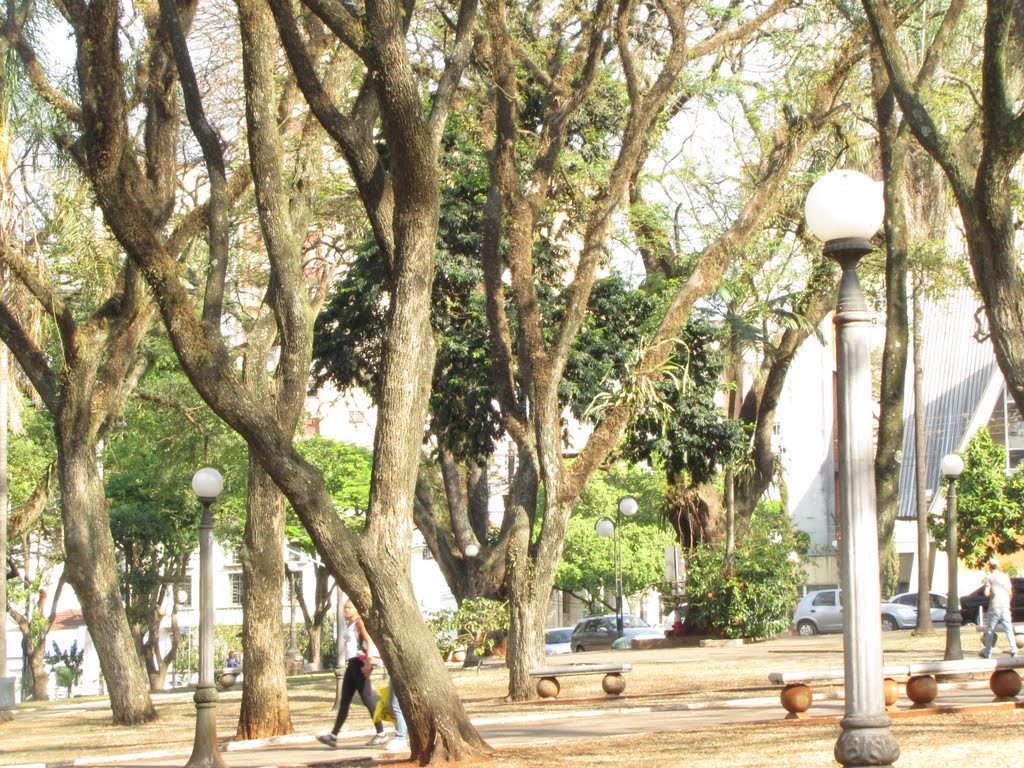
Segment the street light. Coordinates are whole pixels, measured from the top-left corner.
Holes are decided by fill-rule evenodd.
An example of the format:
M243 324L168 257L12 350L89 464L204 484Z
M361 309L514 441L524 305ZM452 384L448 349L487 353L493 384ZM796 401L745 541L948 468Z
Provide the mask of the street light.
M596 522L595 529L596 533L604 538L613 537L616 601L616 623L618 634L621 638L623 631L623 590L622 583L620 530L623 515L627 517L633 516L638 511L638 504L634 497L625 496L619 499L616 509L616 519L614 523L609 517L603 517Z
M290 675L301 674L304 666L304 658L297 644L296 629L296 601L295 597L296 587L296 575L301 569L301 564L295 561L287 560L286 566L289 582L290 617L289 630L290 639L289 646L285 652L285 659L286 673Z
M946 639L944 660L963 660L960 631L962 622L958 594L958 562L956 482L964 470L964 460L954 452L943 456L940 465L941 472L948 482L946 516L948 576L946 614L945 612Z
M833 756L844 766L890 766L899 756L899 747L890 730L890 720L885 711L881 646L879 566L873 459L873 419L870 360L870 315L855 269L860 259L874 249L869 240L881 226L885 210L879 183L856 171L840 170L826 174L809 190L805 210L809 232L824 242L823 254L839 263L842 270L835 321L837 329L837 396L839 463L838 501L841 519L840 570L844 602L844 655L845 711Z
M467 561L466 566L466 590L465 595L468 600L476 600L476 581L477 558L480 553L480 548L476 543L471 541L463 549L463 553ZM476 644L472 640L468 645L463 663L463 668L481 667L482 660L476 653Z
M218 748L216 729L216 716L217 692L214 681L213 634L215 621L213 597L213 565L212 556L213 534L213 520L210 508L223 489L224 481L218 470L207 467L196 472L192 479L192 488L203 508L199 529L200 533L199 669L198 681L194 697L196 708L196 724L193 751L185 768L218 768L225 765Z

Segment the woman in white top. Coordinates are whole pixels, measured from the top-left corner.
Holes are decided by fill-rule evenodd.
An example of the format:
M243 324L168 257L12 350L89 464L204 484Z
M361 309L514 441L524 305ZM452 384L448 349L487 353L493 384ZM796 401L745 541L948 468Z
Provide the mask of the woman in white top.
M379 697L373 689L370 678L376 653L375 648L355 607L351 601L347 601L344 606L346 625L343 637L343 647L339 651L344 652L347 663L342 683L341 698L335 724L330 732L317 737L320 742L336 747L337 736L346 720L353 697L358 692L372 719L376 709ZM375 722L376 735L369 741L367 745L381 745L387 742L382 723Z

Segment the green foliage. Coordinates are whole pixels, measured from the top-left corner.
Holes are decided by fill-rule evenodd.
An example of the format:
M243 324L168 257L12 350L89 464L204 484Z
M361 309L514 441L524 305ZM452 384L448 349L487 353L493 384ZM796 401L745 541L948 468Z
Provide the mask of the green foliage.
M80 682L83 672L85 648L79 649L75 639L68 650L62 651L56 642L52 643L53 653L45 655L45 661L57 678L57 683L66 689L68 697L70 698L73 686Z
M638 512L631 518L622 518L620 533L623 594L634 594L653 587L664 581L664 547L676 543L674 533L663 525L666 490L664 476L660 473L620 464L606 471L595 473L584 489L569 521L563 555L556 574L555 587L566 591L596 595L603 589L606 595L614 594L614 547L612 539L606 539L596 534L595 525L605 515L614 519L618 501L624 495L634 496L638 503Z
M789 624L793 606L806 579L799 555L800 541L790 527L788 517L779 506L761 504L755 511L747 530L737 537L732 571L727 568L724 542L698 546L687 563L689 613L686 625L707 630L729 638L747 637L764 638L785 631Z
M439 650L447 659L455 650L472 645L479 652L487 652L493 647L496 640L496 634L507 630L509 625L508 604L486 598L465 599L457 610L444 609L427 617L427 623L434 635Z
M437 344L430 409L431 432L461 460L490 456L501 432L499 415L496 409L488 351L488 335L479 258L482 226L481 219L488 187L487 166L476 149L463 146L474 133L468 113L458 113L443 138L443 182L438 241L437 270L432 291L431 319ZM356 250L356 257L337 284L324 310L316 321L313 355L317 382L332 381L340 388L361 387L373 396L377 389L383 332L387 318L390 290L384 264L374 243L365 243Z
M316 436L296 441L296 450L323 473L325 484L335 506L347 526L360 530L365 526L365 515L369 505L370 483L372 467L372 452L364 448L328 438ZM290 507L285 537L311 555L315 552L311 539Z
M673 375L663 374L656 383L662 398L669 408L661 411L650 409L637 411L626 442L626 455L638 461L656 462L663 466L670 482L686 476L690 485L698 485L714 478L718 466L731 463L745 448L748 438L740 421L727 419L714 402L721 379L723 360L717 349L721 338L721 331L711 324L693 316L677 341L672 360L679 374Z
M26 401L20 410L21 418L21 432L8 434L8 486L9 500L12 508L18 507L26 502L48 466L56 456L52 419L48 411L32 407Z
M201 400L179 368L177 360L165 338L149 342L153 362L140 385L141 397L133 398L124 409L123 424L110 432L105 443L104 464L105 489L109 504L111 530L123 564L120 574L129 622L147 632L150 611L162 601L164 589L181 578L189 556L198 545L199 504L191 488L191 477L200 466L213 465L225 476L225 488L214 508L220 537L236 540L240 538L246 506L247 458L244 443L219 420Z
M957 483L958 511L957 539L959 557L970 566L980 568L995 554L1009 554L1021 550L1021 540L1024 535L1024 474L1019 469L1009 475L1005 474L1006 456L1004 448L994 443L987 428L982 428L971 441L964 455L964 471ZM938 518L929 518L929 526L940 548L944 549L947 536L945 515Z

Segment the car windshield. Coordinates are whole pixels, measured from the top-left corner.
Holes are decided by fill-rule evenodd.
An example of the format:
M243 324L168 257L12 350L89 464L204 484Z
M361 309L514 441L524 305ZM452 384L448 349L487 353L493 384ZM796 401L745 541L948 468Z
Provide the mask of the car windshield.
M545 641L547 644L566 643L570 642L572 631L571 629L560 629L558 630L550 630L545 633Z
M623 616L623 628L648 628L651 626L645 621L638 617L630 616Z

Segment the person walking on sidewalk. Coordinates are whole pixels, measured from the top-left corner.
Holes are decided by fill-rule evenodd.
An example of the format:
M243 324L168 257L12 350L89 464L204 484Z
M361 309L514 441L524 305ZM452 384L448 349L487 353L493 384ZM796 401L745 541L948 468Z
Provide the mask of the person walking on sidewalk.
M984 658L990 658L996 635L996 627L1002 627L1007 636L1010 656L1016 657L1018 653L1011 613L1012 597L1012 583L1007 575L999 569L999 561L994 558L988 561L989 572L984 581L984 594L990 598L983 637L983 649L979 655Z
M347 664L342 683L341 698L335 723L330 732L317 736L319 741L329 746L337 747L337 737L346 720L353 697L358 693L372 720L378 703L379 697L373 689L370 678L374 666L379 666L379 657L354 604L348 600L344 606L346 626L343 636L343 648L339 649L345 653ZM386 744L388 740L382 723L374 722L376 735L367 742L368 747Z

